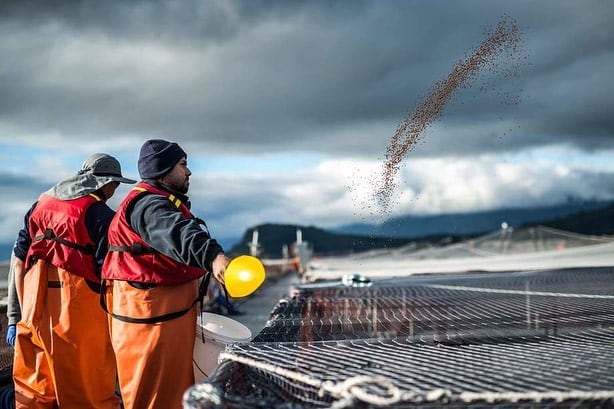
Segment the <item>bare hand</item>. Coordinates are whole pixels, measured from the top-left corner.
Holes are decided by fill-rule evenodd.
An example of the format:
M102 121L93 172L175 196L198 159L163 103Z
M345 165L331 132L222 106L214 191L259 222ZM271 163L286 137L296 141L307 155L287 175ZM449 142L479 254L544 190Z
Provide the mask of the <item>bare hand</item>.
M230 261L230 259L223 253L219 253L215 258L212 263L212 268L214 277L222 284L224 284L224 276L226 268Z

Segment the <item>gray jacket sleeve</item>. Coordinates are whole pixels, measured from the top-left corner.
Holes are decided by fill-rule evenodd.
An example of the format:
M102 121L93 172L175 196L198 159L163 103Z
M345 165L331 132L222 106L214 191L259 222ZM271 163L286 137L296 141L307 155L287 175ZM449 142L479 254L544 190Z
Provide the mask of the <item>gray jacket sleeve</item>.
M212 239L204 226L196 219L187 219L167 198L157 195L150 194L142 197L136 202L131 212L128 216L129 222L134 231L138 233L144 241L157 251L183 264L202 268L208 271L212 271L211 266L213 259L223 250L216 240Z
M8 280L8 302L7 311L8 325L16 325L21 318L21 312L17 294L16 290L14 264L15 256L13 252L11 252L11 257L9 269Z

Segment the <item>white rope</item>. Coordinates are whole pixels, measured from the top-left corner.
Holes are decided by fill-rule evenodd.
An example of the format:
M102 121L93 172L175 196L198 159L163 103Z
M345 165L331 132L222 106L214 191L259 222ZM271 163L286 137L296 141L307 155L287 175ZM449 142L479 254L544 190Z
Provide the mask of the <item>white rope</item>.
M352 403L358 400L373 405L383 407L389 406L399 402L411 402L462 401L468 403L479 401L493 402L498 401L510 402L525 401L539 402L545 400L553 400L560 402L572 399L579 400L599 400L614 399L614 391L607 390L591 391L534 391L512 392L463 392L454 396L450 390L440 388L417 393L407 391L403 392L388 379L382 376L355 376L340 382L324 381L274 365L249 358L235 355L228 352L221 352L219 358L220 362L226 359L279 375L284 377L313 387L319 390L318 394L321 398L326 393L338 399L329 409L338 409L352 407ZM376 385L386 390L386 396L376 395L368 392L363 388L370 385Z
M511 290L488 288L473 287L463 286L441 285L432 284L434 285L426 285L423 287L442 289L488 293L514 294L523 295L548 296L553 297L581 298L602 299L614 299L614 295L585 294L569 293L563 293L543 292L519 290Z
M345 381L336 383L331 381L322 382L321 390L328 392L333 396L342 400L333 405L332 408L340 408L350 406L355 399L372 405L385 407L401 401L401 391L387 378L380 376L368 376L356 376L346 379ZM387 389L387 396L381 396L368 393L361 386L368 386L369 384L374 385L378 385Z
M291 379L313 387L320 388L322 384L322 381L312 378L307 375L305 375L276 366L265 362L261 362L251 358L243 357L226 352L220 352L218 359L220 363L225 359L229 360L253 367Z
M537 402L544 400L553 400L560 402L572 399L577 400L599 400L614 399L614 391L606 391L547 391L539 392L535 391L515 392L488 392L478 393L464 392L459 395L459 399L465 402L473 402L483 400L489 402L501 401L514 402L525 400Z
M318 395L322 397L326 393L341 400L333 405L332 408L341 408L351 406L351 402L357 399L366 403L378 406L387 406L399 402L401 398L401 392L389 379L379 376L357 376L349 378L342 382L324 381L312 378L307 375L302 374L250 358L238 356L227 352L221 352L218 359L219 363L225 359L254 367L258 369L279 375L284 377L319 389ZM382 396L371 394L364 390L361 385L367 386L370 384L380 386L387 389L387 396Z
M561 230L552 228L545 226L540 226L535 230L541 231L557 236L561 236L566 238L570 238L579 240L594 241L604 243L612 241L612 236L602 236L588 235L566 231Z

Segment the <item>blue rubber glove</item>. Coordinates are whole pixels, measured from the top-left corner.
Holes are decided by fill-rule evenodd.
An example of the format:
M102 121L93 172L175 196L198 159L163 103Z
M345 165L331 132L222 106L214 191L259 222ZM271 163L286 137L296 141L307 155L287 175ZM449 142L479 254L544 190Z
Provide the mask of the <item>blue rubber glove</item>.
M7 329L7 332L6 341L10 346L14 348L16 337L16 325L9 325Z

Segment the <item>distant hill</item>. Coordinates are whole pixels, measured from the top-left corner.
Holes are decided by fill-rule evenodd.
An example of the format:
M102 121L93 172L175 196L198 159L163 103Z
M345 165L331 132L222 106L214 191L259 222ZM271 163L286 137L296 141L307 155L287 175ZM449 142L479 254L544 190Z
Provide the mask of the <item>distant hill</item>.
M592 235L614 235L614 202L581 202L556 206L522 209L502 209L493 211L418 217L409 216L391 220L380 226L365 224L347 226L332 230L328 230L312 226L301 226L285 224L264 224L247 229L240 240L233 246L224 246L230 255L247 254L253 231L257 227L263 257L277 258L282 256L282 245L290 246L296 239L296 228L301 227L303 240L310 242L316 255L329 255L344 254L388 247L392 248L413 242L418 248L428 244L443 244L452 243L498 229L503 221L514 228L539 224L563 230ZM0 244L0 261L9 260L13 242Z
M399 218L396 222L409 221L423 229L413 228L407 237L398 237L399 229L389 236L378 234L339 233L338 229L327 230L311 226L307 227L294 225L265 224L249 228L238 243L228 252L232 255L247 253L253 230L257 228L259 232L259 241L261 245L262 257L281 257L283 245L289 245L296 240L296 228L301 227L303 240L311 243L315 254L321 255L344 254L388 247L397 247L411 242L418 248L428 244L449 244L492 231L500 228L503 221L514 228L539 224L559 229L586 234L599 235L614 234L614 203L590 202L581 204L572 204L531 209L503 209L495 211L441 215L422 218L416 217ZM372 229L376 233L386 229ZM418 232L428 232L423 235ZM438 234L432 233L439 230Z
M296 241L296 231L299 226L302 232L302 240L310 243L315 255L336 255L389 247L397 247L416 240L405 238L393 238L361 235L341 234L310 226L301 226L285 224L262 224L248 229L243 235L242 239L228 253L232 255L244 254L248 252L253 230L258 229L261 258L277 258L282 256L282 247L285 245L289 246ZM436 242L444 241L448 242L460 239L444 235L426 237L423 241Z
M12 242L10 243L0 243L0 262L2 262L10 260L11 255L14 243Z
M549 206L529 208L507 208L487 211L426 216L404 216L391 219L381 224L355 224L347 225L334 229L335 232L347 234L372 235L390 237L402 237L406 238L445 234L462 235L475 234L499 229L503 221L512 226L517 226L550 220L581 212L588 212L614 204L613 202L591 201L572 201L564 204Z
M549 227L590 235L610 235L614 234L614 204L598 209L583 211L570 215L553 219L542 224Z

